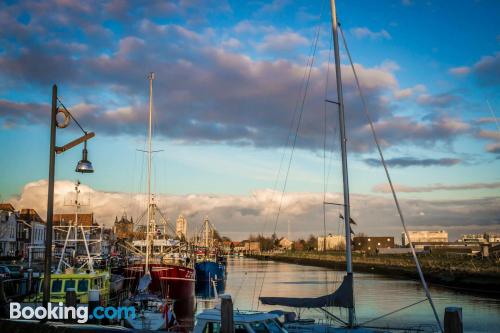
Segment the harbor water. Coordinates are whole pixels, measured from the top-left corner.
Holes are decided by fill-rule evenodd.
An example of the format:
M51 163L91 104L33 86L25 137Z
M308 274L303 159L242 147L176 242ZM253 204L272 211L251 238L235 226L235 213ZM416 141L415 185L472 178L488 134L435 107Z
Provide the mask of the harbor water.
M277 307L264 306L258 302L259 295L264 296L302 297L315 297L330 293L336 289L342 278L343 272L321 268L268 261L259 261L254 259L234 257L228 259L227 278L224 292L232 295L235 309L246 310L273 310ZM364 273L356 273L354 281L357 323L361 323L425 299L425 294L418 281L408 280ZM430 291L442 321L445 309L448 305L462 307L463 313L464 332L500 332L500 300L471 293L466 293L430 285ZM382 319L371 322L367 325L383 327L423 327L436 324L429 302L426 301ZM314 318L318 320L325 320L324 314L316 310L301 310L301 318ZM197 311L214 306L214 301L198 295ZM333 313L346 318L346 310L328 308ZM286 310L295 311L291 308Z

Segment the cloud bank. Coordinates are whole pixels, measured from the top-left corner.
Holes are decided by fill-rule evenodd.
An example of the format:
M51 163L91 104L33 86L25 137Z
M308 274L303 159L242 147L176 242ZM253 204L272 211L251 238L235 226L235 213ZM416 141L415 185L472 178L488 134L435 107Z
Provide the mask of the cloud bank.
M244 239L250 234L273 232L279 198L280 194L267 189L254 190L250 195L225 195L195 194L178 196L158 194L154 197L164 216L174 222L178 214L184 214L188 219L190 234L199 228L204 217L208 216L220 232L235 239ZM401 199L404 213L410 229L448 229L453 238L464 232L481 232L498 229L500 222L500 197L470 200L446 200L434 201ZM287 234L287 222L290 221L293 237L304 237L310 234L322 234L323 217L322 212L323 193L301 192L291 192L284 197L281 216L276 229L279 235ZM354 231L375 235L395 235L399 240L401 229L392 200L386 196L353 194L352 199L352 214L358 224ZM125 212L136 221L146 208L145 196L141 194L120 193L98 191L82 184L82 202L91 204L83 207L83 211L93 211L98 222L109 226L114 222L115 216L120 216ZM47 180L42 180L26 184L20 196L8 200L17 208L34 208L44 217L46 213ZM72 212L71 208L64 204L73 197L74 185L71 181L57 181L55 188L55 212ZM337 233L343 229L338 218L339 209L327 207L328 232ZM492 184L476 184L465 186L469 188L500 188L500 183ZM326 201L335 202L342 202L340 193L329 193ZM433 187L427 191L437 189Z

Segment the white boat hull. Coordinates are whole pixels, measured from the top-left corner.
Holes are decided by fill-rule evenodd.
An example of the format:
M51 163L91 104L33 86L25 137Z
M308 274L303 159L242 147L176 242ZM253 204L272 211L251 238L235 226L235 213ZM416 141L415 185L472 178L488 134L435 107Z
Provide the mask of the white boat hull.
M133 318L134 319L128 318L127 322L133 329L147 330L151 330L155 331L158 330L165 329L166 325L166 319L163 313L159 312L145 311Z

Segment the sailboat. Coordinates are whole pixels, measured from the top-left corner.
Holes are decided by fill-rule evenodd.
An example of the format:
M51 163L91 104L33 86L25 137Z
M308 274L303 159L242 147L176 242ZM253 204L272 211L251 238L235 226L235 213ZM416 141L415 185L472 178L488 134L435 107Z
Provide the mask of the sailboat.
M296 308L319 309L340 325L332 326L328 324L320 324L313 321L295 321L285 326L289 332L378 332L391 332L391 329L364 327L356 323L354 294L353 289L354 282L353 277L352 257L351 220L349 185L347 161L346 132L339 48L339 31L340 25L337 21L336 7L335 0L330 0L331 17L335 62L337 95L338 100L334 102L326 100L337 105L339 114L340 140L343 186L343 201L346 252L346 271L342 282L337 290L330 294L318 297L310 298L276 297L258 297L263 304ZM371 128L392 192L405 233L408 235L401 210L392 184L372 122L366 110L366 106L347 45L344 38L344 43L365 108ZM418 271L429 302L434 312L440 330L442 331L441 325L431 298L411 241L410 244ZM348 309L347 321L328 311L326 307L338 307ZM405 331L413 331L413 328L406 328Z
M192 299L194 295L195 271L192 263L189 244L183 243L179 240L167 239L165 234L163 239L155 237L157 229L156 217L157 213L161 214L155 202L151 192L152 150L153 89L154 72L148 75L149 83L149 111L148 148L146 152L148 156L147 198L148 202L146 216L146 226L145 239L134 241L135 248L130 249L140 257L140 261L125 268L125 274L132 282L131 286L136 293L128 302L138 307L140 315L127 321L132 328L153 330L166 329L175 321L172 310L176 300Z

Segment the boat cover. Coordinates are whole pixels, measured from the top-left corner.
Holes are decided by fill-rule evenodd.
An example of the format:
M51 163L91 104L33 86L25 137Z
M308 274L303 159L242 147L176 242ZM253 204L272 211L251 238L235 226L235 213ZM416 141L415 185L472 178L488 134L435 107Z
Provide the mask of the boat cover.
M260 301L264 304L271 305L275 305L300 308L319 308L337 306L335 307L354 308L353 293L353 279L352 274L347 274L344 278L342 283L336 291L330 294L314 298L300 298L278 297L259 297Z

